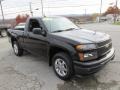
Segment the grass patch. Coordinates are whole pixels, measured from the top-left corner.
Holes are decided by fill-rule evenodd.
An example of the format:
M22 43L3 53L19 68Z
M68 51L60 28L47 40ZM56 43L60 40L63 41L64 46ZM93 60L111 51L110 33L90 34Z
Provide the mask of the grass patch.
M117 23L112 23L115 25L120 25L120 22L115 22Z

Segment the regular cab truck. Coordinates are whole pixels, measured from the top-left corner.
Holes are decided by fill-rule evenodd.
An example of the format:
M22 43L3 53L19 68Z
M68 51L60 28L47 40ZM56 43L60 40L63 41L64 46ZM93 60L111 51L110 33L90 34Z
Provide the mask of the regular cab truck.
M108 34L97 32L92 31L84 29L82 29L78 27L69 20L67 18L61 17L42 17L44 18L37 17L28 19L25 25L24 24L13 29L8 30L8 35L13 48L14 52L17 56L19 56L23 55L23 50L33 53L33 54L46 57L48 60L50 66L53 66L54 71L59 78L63 80L65 80L69 79L74 75L87 75L92 74L100 70L105 64L114 59L115 53L110 36ZM18 28L22 28L23 29L18 29Z

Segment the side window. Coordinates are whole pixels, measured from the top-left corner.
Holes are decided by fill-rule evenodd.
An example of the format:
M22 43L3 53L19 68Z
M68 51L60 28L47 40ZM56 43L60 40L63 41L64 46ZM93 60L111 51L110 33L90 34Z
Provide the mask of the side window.
M32 32L34 28L41 28L38 20L34 19L31 19L29 23L29 32Z

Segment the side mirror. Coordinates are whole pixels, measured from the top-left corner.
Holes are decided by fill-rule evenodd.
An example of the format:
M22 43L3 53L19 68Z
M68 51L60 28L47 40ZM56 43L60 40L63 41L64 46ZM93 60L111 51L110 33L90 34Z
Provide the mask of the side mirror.
M33 33L36 34L45 36L46 32L40 28L33 28Z

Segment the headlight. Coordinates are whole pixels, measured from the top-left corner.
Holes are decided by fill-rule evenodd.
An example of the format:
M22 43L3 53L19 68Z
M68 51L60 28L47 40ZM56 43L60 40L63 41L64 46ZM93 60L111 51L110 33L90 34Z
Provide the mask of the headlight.
M94 44L88 44L84 45L77 45L76 48L77 51L80 51L83 50L81 51L88 50L96 49L96 45Z
M96 51L90 51L92 52L80 53L79 52L80 61L85 61L92 60L98 58L97 53Z
M86 61L95 59L99 56L97 56L97 51L93 50L96 49L96 45L94 44L87 44L85 45L77 45L76 47L76 51L77 49L80 59L80 61ZM91 51L87 51L88 50L92 50ZM81 52L79 51L83 51L83 52ZM84 52L84 51L86 51L88 52Z

